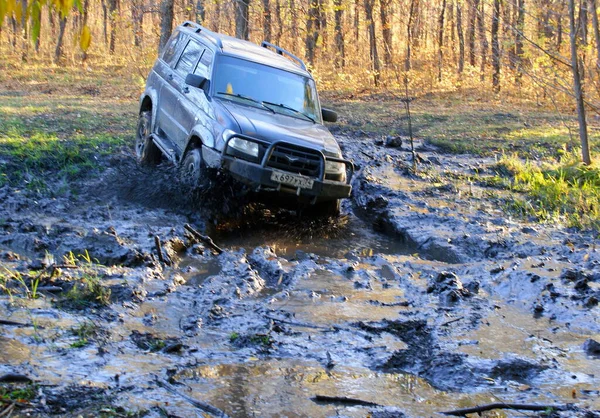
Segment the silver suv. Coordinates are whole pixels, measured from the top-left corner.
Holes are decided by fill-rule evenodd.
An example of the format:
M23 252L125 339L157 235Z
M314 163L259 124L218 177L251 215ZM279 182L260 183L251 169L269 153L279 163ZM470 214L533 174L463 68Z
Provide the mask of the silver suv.
M275 194L279 198L291 199L324 215L339 215L340 199L349 197L351 192L350 179L353 173L353 164L343 158L339 145L323 123L337 121L337 113L320 107L315 83L302 60L283 49L267 42L258 45L228 36L212 32L194 22L185 22L176 29L150 72L140 103L140 113L135 148L138 161L147 164L155 164L165 157L178 166L183 176L197 183L206 173L206 168L219 168L259 192Z

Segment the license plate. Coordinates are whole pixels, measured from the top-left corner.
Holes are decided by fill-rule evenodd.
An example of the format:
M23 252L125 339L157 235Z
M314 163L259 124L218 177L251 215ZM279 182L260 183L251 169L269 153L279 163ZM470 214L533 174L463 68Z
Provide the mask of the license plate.
M313 179L298 175L274 170L271 175L271 180L276 182L281 183L292 186L298 188L308 189L312 189L314 183Z

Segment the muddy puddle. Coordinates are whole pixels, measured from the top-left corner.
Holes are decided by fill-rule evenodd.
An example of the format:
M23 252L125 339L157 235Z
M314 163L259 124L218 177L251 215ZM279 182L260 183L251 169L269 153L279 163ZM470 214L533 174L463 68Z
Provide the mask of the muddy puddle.
M142 171L113 191L91 187L69 201L50 198L33 204L18 194L5 194L10 203L0 208L0 266L21 275L3 276L0 303L0 374L23 374L40 385L37 396L20 412L34 416L97 416L100 410L119 407L142 416L203 416L194 399L234 417L439 416L442 411L500 402L576 407L558 416L582 416L600 409L600 360L591 341L599 341L600 258L595 235L548 225L542 226L505 217L485 188L457 183L457 178L491 162L468 156L442 156L426 150L418 151L432 162L423 176L406 173L409 152L379 147L373 141L344 138L347 153L361 166L353 183L355 194L343 204L343 216L336 220L301 219L291 212L262 208L235 210L218 221L179 196L175 185L165 192L143 189L144 175L161 177ZM185 232L187 222L224 249L220 255ZM82 301L74 282L98 292ZM24 290L38 277L40 289L36 298ZM492 416L524 416L513 410ZM132 166L131 157L124 157L117 164ZM161 243L161 262L155 242Z

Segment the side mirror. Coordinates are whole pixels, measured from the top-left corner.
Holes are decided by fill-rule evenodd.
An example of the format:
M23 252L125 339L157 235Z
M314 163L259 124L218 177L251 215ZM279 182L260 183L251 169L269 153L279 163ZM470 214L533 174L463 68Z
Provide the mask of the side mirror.
M338 118L338 116L336 112L332 110L324 108L322 108L322 117L325 122L336 122Z
M202 76L190 73L186 76L185 83L193 87L204 89L205 86L208 81L208 79Z

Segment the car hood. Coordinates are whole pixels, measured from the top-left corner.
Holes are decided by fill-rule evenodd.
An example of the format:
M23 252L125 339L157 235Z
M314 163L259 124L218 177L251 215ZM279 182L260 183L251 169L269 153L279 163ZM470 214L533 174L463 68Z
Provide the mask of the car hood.
M272 143L281 140L297 145L327 151L329 155L333 154L341 155L339 146L334 138L327 128L321 124L277 113L273 113L268 110L239 104L225 100L219 101L237 124L242 134Z

